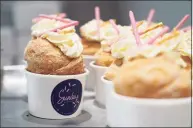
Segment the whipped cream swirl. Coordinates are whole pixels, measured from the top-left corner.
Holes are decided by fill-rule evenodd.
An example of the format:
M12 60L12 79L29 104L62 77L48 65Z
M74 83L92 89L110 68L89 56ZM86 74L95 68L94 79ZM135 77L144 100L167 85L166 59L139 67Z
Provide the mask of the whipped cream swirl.
M191 49L192 51L191 44L192 40L191 40L193 37L192 33L191 35L191 30L190 30L186 32L183 32L181 31L182 38L180 43L177 48L177 51L181 52L182 55L191 57Z
M48 32L48 31L61 26L65 25L65 23L58 21L57 21L53 19L54 20L47 19L43 19L41 20L32 26L31 29L32 33L30 33L34 36L39 36L43 33L46 32L44 33ZM65 28L59 31L68 32L75 32L75 30L74 26L66 28ZM72 20L69 19L65 19L70 21Z
M129 55L127 55L130 48L138 46L136 45L136 41L133 33L132 28L131 26L121 26L119 27L120 31L120 35L117 36L119 37L117 40L117 37L113 39L109 40L105 40L101 42L102 47L103 51L107 52L111 51L111 53L113 57L118 59L123 58ZM143 45L152 38L163 30L163 26L155 28L160 24L163 24L161 23L158 24L154 24L150 26L153 28L153 27L156 29L150 29L145 33L140 36L141 44ZM148 24L143 21L143 24L140 25L144 26L144 30L147 30L145 28L147 25ZM108 45L109 43L113 45Z
M88 40L94 41L98 41L99 42L105 40L115 38L113 37L117 36L117 32L116 31L113 27L111 23L108 21L104 21L100 20L99 23L100 21L100 27L99 31L100 35L98 35L97 26L97 21L94 19L85 24L80 28L81 35ZM120 25L118 25L118 28L120 28Z
M35 36L39 36L42 38L46 39L50 42L54 44L56 46L67 56L71 58L76 58L80 56L83 50L83 46L82 45L81 40L77 34L76 35L74 26L62 29L63 30L57 30L56 32L52 32L48 31L51 30L57 27L59 27L63 25L65 25L65 23L59 21L47 19L42 19L42 20L32 26L31 31L32 29L32 35Z
M45 38L51 42L55 45L58 46L65 55L71 57L71 58L75 58L80 56L83 50L83 46L82 45L81 40L77 34L75 33L59 34L60 33L50 32L45 35Z

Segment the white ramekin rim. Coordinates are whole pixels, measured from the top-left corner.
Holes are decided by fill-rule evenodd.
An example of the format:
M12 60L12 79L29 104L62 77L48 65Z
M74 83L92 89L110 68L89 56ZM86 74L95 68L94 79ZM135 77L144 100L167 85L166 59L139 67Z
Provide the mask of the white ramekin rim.
M25 69L25 73L29 74L30 75L36 76L37 77L48 78L52 77L53 78L58 78L71 77L80 77L87 76L89 74L89 70L85 68L85 72L81 74L71 75L55 75L43 74L39 74L30 72Z
M101 78L101 79L104 83L109 85L109 84L113 85L113 82L109 80L107 80L103 77L105 77L104 74Z
M127 102L135 104L144 105L149 105L153 106L151 105L155 106L157 105L162 106L169 105L167 106L174 105L178 105L185 104L190 103L188 104L192 103L189 101L191 101L191 97L182 98L170 99L161 99L145 98L140 98L134 97L124 96L116 93L114 89L112 91L112 95L115 95L112 97L116 98L116 102L118 100L123 102Z
M95 62L96 61L91 61L89 65L94 68L99 69L107 69L109 67L99 66L94 64Z

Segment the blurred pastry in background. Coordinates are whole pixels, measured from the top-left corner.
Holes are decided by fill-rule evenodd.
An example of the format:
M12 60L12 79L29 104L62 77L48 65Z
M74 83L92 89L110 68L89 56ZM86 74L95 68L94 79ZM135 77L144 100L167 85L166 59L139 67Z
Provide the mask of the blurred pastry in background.
M83 55L93 55L97 52L99 51L100 47L101 47L100 42L95 41L91 41L87 42L89 41L83 38L80 40L82 40L83 48L84 48L83 53Z
M27 62L27 70L34 73L43 74L60 75L64 75L79 74L84 73L84 67L82 55L83 48L80 37L75 33L75 26L78 25L78 21L74 21L67 18L64 18L60 16L57 16L40 14L39 17L36 18L32 21L36 21L35 22L31 29L32 33L32 38L29 42L25 49L24 57Z
M106 71L104 75L104 77L106 80L113 81L114 77L115 79L118 71L119 71L120 67L121 66L117 66L117 65L113 63L113 65L112 63Z
M95 57L96 55L95 64L99 66L108 67L112 64L115 59L112 57L110 52L104 52L101 50L100 50L96 53Z
M111 19L110 18L111 25L116 32L116 35L114 37L107 39L103 39L105 40L101 41L101 47L99 51L95 54L96 58L95 63L96 61L96 65L102 66L109 67L115 59L112 55L111 48L112 50L112 45L117 42L128 41L128 45L130 43L127 39L129 33L130 38L131 41L133 37L133 34L130 34L131 33L131 29L130 26L126 26L116 25L114 21Z
M160 55L162 56L151 58L143 58L135 60L122 66L117 73L117 74L113 81L114 83L115 90L118 94L126 96L136 97L143 98L173 98L190 97L191 95L191 85L190 72L187 70L185 70L178 65L167 59L166 60L165 54Z
M189 70L192 64L191 50L192 50L191 44L193 35L192 36L192 31L191 27L188 28L191 28L186 31L181 32L183 37L182 36L182 41L180 43L177 48L177 51L181 53L181 55L184 60L188 65Z
M86 55L94 55L100 49L101 45L102 44L100 44L102 40L109 39L115 36L116 35L116 31L113 28L110 22L108 21L103 21L100 17L100 9L99 7L95 7L95 19L92 20L86 23L80 27L80 34L82 38L83 48L84 46L83 54Z
M171 47L169 48L173 51L179 52L183 60L186 62L187 66L187 67L185 68L190 69L192 61L191 54L191 36L192 38L191 31L191 26L186 27L181 29L181 28L190 16L191 15L187 15L189 14L185 15L173 29L172 31L166 34L156 42L156 44L161 45L163 45L167 47Z
M192 65L185 63L190 60L186 60L180 55L182 54L175 54L175 51L176 52L180 53L174 49L180 44L180 43L183 35L178 31L173 31L169 33L165 33L169 30L168 26L163 28L163 23L159 23L152 26L154 26L159 25L157 26L162 25L156 29L152 29L148 28L144 31L147 31L145 36L142 34L141 36L137 31L137 26L135 22L135 18L131 11L130 19L132 24L133 30L135 29L133 41L131 39L133 38L129 38L130 40L119 42L115 42L111 47L111 53L112 55L115 59L113 63L112 64L113 66L109 68L105 74L105 78L109 80L113 80L116 75L115 68L116 70L119 68L123 65L139 59L152 58L158 57L163 54L165 55L164 58L170 61L172 60L173 63L180 65L180 67L184 68L188 68ZM174 51L173 54L166 54L164 54L172 51ZM129 42L134 42L133 43L129 43ZM128 44L133 44L131 45Z
M117 36L116 36L111 39L107 39L102 41L101 44L101 50L97 54L98 56L96 62L101 62L96 64L104 66L103 63L108 62L108 66L116 60L120 60L115 62L120 62L121 58L123 61L124 56L126 56L127 52L128 51L134 47L138 47L139 43L142 45L146 44L146 42L155 36L159 34L159 36L162 36L158 33L162 32L165 27L165 26L162 22L158 23L152 23L151 18L148 18L148 23L147 21L143 21L135 22L137 21L132 22L131 26L124 26L116 25L115 23L111 23L113 27L117 32ZM138 30L141 25L140 32L136 32L138 33L138 37L135 36L134 31ZM108 55L108 60L107 58L106 60L107 56L105 58L104 55ZM113 58L111 59L111 63L109 62L109 58ZM152 17L152 13L150 13L151 16L149 17ZM153 10L149 11L152 12L152 11ZM100 53L102 52L103 54ZM103 55L103 56L99 56L102 55ZM134 27L135 25L135 29Z

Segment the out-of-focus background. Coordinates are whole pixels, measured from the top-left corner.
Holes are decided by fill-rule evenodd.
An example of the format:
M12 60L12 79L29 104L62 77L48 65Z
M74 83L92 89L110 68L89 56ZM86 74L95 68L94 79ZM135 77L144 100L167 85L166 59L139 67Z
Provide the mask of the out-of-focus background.
M23 56L23 52L26 45L30 39L30 35L31 19L37 16L41 13L48 14L52 14L60 12L66 12L69 18L80 21L80 26L86 22L94 18L94 7L98 5L101 9L101 15L102 19L107 20L110 18L115 18L119 24L124 25L128 25L130 22L128 16L128 11L131 10L133 11L136 17L136 20L146 19L147 16L150 9L153 8L156 10L154 21L161 21L167 25L171 28L175 26L180 19L186 14L191 14L191 1L174 1L176 2L168 1L89 1L29 1L2 1L1 4L1 66L6 65L11 65L22 64ZM190 25L192 19L190 18L185 25Z

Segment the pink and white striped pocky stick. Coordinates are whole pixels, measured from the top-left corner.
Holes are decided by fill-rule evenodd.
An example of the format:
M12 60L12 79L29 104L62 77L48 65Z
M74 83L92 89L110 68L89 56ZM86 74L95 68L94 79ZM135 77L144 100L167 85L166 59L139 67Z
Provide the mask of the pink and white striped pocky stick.
M115 24L114 20L110 19L110 22L113 27L116 31L117 35L121 34L120 33L120 32L116 24Z
M155 9L151 9L147 18L147 27L149 27L151 25L152 21L153 18L155 13Z
M188 19L190 16L189 14L186 14L179 22L175 27L174 29L177 30L181 28Z
M56 14L54 15L47 15L50 16L54 17L65 18L67 16L66 13L61 13L57 15ZM43 19L44 19L46 18L38 17L36 18L35 18L31 21L35 23L36 23Z
M66 24L52 29L47 31L42 32L44 33L38 34L40 35L45 34L47 32L53 32L58 31L58 28L60 30L65 28L78 25L80 23L77 21L73 21L71 22Z
M141 44L141 43L138 31L137 32L136 21L134 15L132 11L129 11L129 16L133 30L134 35L136 40L136 43L139 47Z
M152 45L154 43L156 39L163 35L167 32L169 31L169 27L166 26L163 30L154 37L152 38L148 41L147 42L146 44Z
M71 22L67 19L63 19L59 17L51 16L43 14L38 15L40 16L38 17L43 18L52 19L50 20L54 19L58 21L65 22L63 23L67 23Z
M97 5L95 8L95 18L97 22L97 30L98 36L100 39L100 9Z

